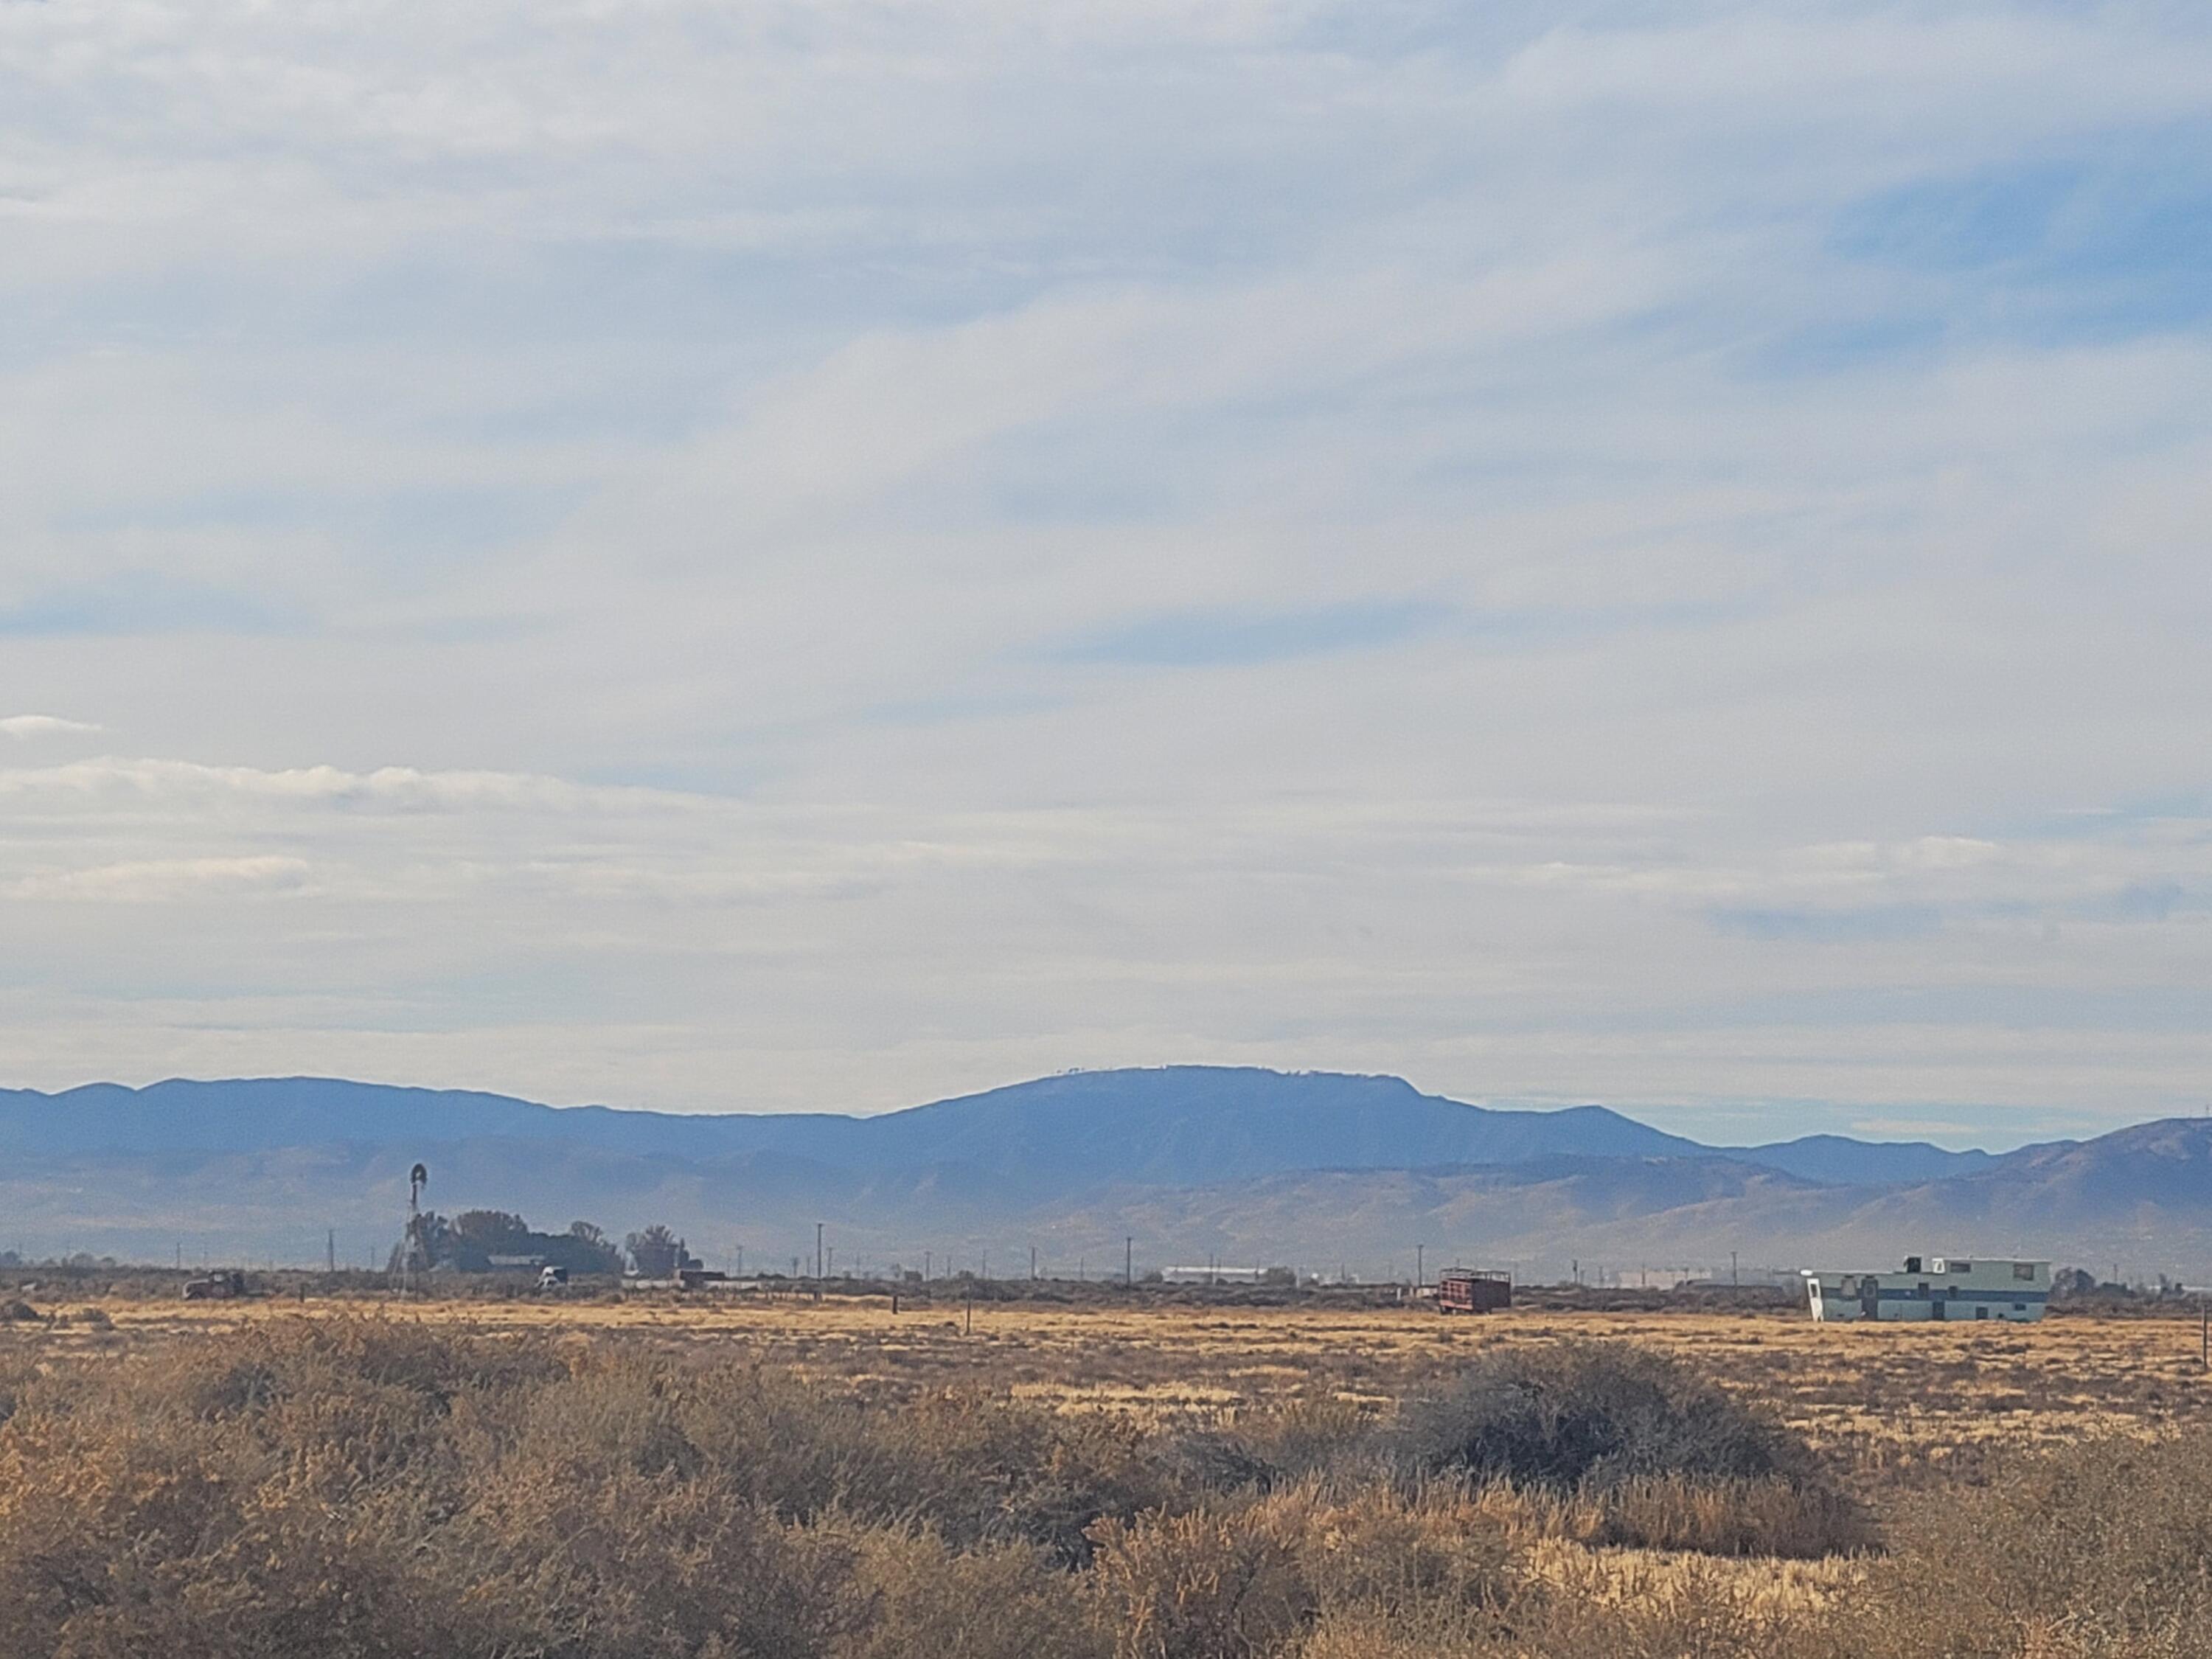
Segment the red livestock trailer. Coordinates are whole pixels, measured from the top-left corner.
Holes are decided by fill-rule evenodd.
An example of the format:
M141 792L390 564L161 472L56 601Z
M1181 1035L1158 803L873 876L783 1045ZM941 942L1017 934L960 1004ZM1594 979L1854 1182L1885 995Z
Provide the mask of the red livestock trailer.
M1510 1277L1503 1273L1454 1269L1439 1276L1434 1300L1440 1314L1477 1314L1506 1309L1511 1305L1511 1287Z

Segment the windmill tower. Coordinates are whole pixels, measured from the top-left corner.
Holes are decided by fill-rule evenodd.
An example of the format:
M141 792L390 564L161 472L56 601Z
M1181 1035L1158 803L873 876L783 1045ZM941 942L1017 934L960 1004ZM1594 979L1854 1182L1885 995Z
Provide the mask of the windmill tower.
M422 1239L419 1196L428 1180L427 1166L418 1161L410 1169L408 1220L401 1255L401 1288L404 1295L411 1290L415 1275L429 1266Z

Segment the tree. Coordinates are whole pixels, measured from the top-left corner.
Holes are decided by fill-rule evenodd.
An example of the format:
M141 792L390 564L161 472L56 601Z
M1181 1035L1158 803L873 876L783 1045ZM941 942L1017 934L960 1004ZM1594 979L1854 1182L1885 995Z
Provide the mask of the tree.
M417 1269L452 1263L453 1241L452 1223L434 1211L423 1211L412 1220L415 1265ZM408 1270L409 1239L404 1236L389 1257L388 1271L395 1274Z
M619 1274L623 1268L622 1251L609 1240L600 1228L585 1220L573 1221L566 1233L556 1236L538 1236L544 1243L544 1252L549 1263L566 1267L571 1273Z
M448 1219L434 1212L423 1212L416 1223L419 1266L471 1273L492 1272L492 1256L560 1266L572 1273L617 1274L623 1270L622 1255L600 1230L587 1222L574 1222L566 1232L545 1233L532 1231L521 1215L492 1210L471 1210ZM391 1272L400 1272L405 1254L404 1243L392 1254Z
M625 1243L635 1269L641 1277L658 1279L673 1278L681 1269L699 1267L702 1264L689 1255L684 1241L663 1224L656 1224L627 1236Z

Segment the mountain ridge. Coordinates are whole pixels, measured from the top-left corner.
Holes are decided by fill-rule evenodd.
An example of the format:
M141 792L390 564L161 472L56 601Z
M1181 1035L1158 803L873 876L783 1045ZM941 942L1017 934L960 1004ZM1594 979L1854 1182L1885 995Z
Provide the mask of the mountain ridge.
M1903 1249L2187 1262L2211 1256L2212 1121L2171 1120L1997 1154L1815 1135L1749 1149L1708 1146L1597 1106L1504 1111L1425 1094L1396 1078L1185 1066L1062 1074L878 1115L641 1114L608 1107L557 1108L481 1091L413 1090L330 1079L234 1079L0 1092L0 1246L26 1241L161 1260L196 1238L203 1253L317 1261L335 1232L341 1260L376 1260L395 1236L412 1162L428 1161L437 1207L509 1209L554 1227L586 1218L616 1231L665 1220L722 1261L805 1259L819 1221L851 1261L1025 1260L1029 1248L1060 1270L1120 1255L1125 1237L1139 1237L1139 1260L1347 1261L1379 1273L1420 1244L1449 1259L1595 1263L1882 1261Z
M1826 1135L1753 1147L1717 1147L1666 1133L1598 1104L1540 1109L1485 1107L1422 1092L1395 1076L1172 1065L1062 1073L878 1114L669 1114L593 1104L561 1108L489 1091L434 1090L320 1078L169 1079L140 1087L95 1083L58 1092L0 1090L0 1146L15 1151L235 1151L339 1140L387 1144L409 1138L454 1139L451 1114L470 1115L469 1134L556 1139L632 1152L668 1151L692 1158L770 1148L867 1165L921 1158L1004 1167L1016 1153L1029 1164L1087 1175L1128 1149L1132 1127L1150 1136L1142 1179L1191 1185L1276 1169L1507 1162L1563 1152L1597 1157L1662 1152L1737 1157L1832 1180L1895 1179L1902 1159L1921 1176L1948 1164L1970 1168L1992 1155ZM60 1121L34 1121L44 1107L66 1107ZM1298 1150L1269 1150L1262 1132Z

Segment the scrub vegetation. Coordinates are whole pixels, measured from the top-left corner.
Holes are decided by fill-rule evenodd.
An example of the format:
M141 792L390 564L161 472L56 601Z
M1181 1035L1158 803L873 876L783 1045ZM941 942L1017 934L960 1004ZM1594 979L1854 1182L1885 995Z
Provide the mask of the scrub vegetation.
M1398 1400L1290 1390L1234 1405L1089 1405L1025 1394L1000 1374L915 1383L733 1340L672 1341L652 1326L563 1324L502 1329L406 1313L261 1313L225 1325L133 1337L121 1319L17 1326L0 1351L0 1656L760 1656L762 1659L1380 1659L1706 1655L1813 1659L2212 1653L2212 1433L2136 1425L2062 1449L1980 1459L1958 1483L1877 1480L1694 1360L1587 1335L1485 1339Z

